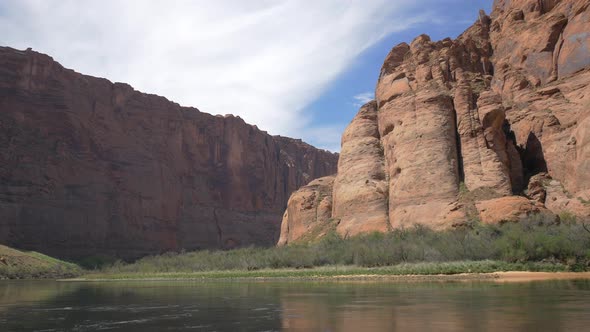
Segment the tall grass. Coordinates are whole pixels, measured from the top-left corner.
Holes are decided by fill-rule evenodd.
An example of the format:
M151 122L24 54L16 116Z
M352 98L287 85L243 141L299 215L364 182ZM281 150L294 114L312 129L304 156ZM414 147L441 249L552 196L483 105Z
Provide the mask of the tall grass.
M258 248L252 247L226 251L203 251L183 253L168 253L163 255L146 257L131 264L118 262L100 271L107 273L151 273L273 269L286 268L308 268L335 265L341 266L376 267L391 266L403 263L475 261L492 260L520 264L541 262L562 265L573 271L581 271L588 270L590 266L590 233L579 223L569 221L558 223L550 222L538 217L532 217L524 222L499 225L478 225L468 228L437 232L418 226L410 229L396 230L386 234L377 233L344 239L332 232L316 242L290 245L286 247L274 248Z

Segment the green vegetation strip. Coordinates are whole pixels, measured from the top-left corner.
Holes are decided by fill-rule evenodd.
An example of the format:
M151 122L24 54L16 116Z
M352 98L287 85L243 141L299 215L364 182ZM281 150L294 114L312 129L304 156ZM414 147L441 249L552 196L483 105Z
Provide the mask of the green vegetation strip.
M302 269L270 269L250 271L244 270L209 271L194 272L138 273L92 273L83 276L80 280L114 280L167 279L201 279L272 278L314 279L340 277L376 277L421 275L425 276L438 275L454 275L466 273L488 273L504 271L513 271L556 272L568 271L568 267L560 264L546 263L511 263L485 260L485 261L448 262L434 263L405 263L392 266L373 268L368 268L352 266L330 266Z
M318 278L342 276L359 276L440 275L453 275L463 273L486 273L502 271L565 271L578 272L590 270L590 226L567 215L562 216L560 221L539 214L517 223L505 223L501 225L486 225L476 222L468 226L439 232L422 227L395 230L386 234L376 233L343 239L332 231L318 240L310 239L284 247L261 248L253 247L230 250L205 250L190 252L171 252L156 256L148 256L132 262L118 261L110 257L88 257L78 262L85 270L71 263L60 261L37 253L6 250L8 265L0 266L0 278L64 278L84 274L86 279L159 279L244 278Z
M507 223L503 225L485 225L476 223L468 227L440 232L421 227L393 231L386 234L377 233L344 239L331 232L319 240L293 244L285 247L261 248L252 247L225 251L210 251L206 250L182 253L168 253L156 256L145 257L132 263L117 262L104 266L97 271L100 275L121 276L151 276L171 273L210 276L223 276L244 275L253 277L274 275L289 276L325 275L350 274L427 274L479 273L510 270L551 271L555 269L570 271L588 271L590 264L590 233L584 229L584 225L573 220L557 222L537 217L517 223ZM317 269L323 267L328 270Z

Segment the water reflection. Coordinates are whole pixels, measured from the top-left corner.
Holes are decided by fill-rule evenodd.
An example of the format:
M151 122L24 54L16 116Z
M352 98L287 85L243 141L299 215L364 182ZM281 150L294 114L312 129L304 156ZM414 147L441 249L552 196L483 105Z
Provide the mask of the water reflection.
M342 297L332 292L327 296L316 296L312 293L291 293L282 296L283 316L283 329L351 331L450 331L499 330L538 331L585 330L590 322L589 285L587 281L561 281L524 284L488 284L484 283L466 284L418 284L396 285L389 287L361 287L348 292Z
M140 282L70 283L46 282L4 282L0 283L0 331L7 331L162 331L170 330L205 331L267 331L271 330L304 331L405 331L426 330L430 331L517 330L546 331L585 330L590 324L590 281L565 281L501 284L477 282L469 283L335 283L299 282Z

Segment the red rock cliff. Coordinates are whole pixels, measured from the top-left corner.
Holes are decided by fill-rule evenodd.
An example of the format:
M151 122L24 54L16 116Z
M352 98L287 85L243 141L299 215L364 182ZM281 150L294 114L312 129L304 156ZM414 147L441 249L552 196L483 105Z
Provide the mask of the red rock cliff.
M298 192L291 197L283 223L280 245L295 241L306 235L300 225L307 225L307 234L330 228L345 236L421 224L436 229L458 226L476 218L484 222L516 221L532 213L558 214L567 211L584 218L590 217L590 3L585 0L496 0L490 17L481 11L477 22L455 40L447 39L433 43L427 35L418 36L410 45L405 43L395 46L385 60L375 91L376 101L363 106L344 133L338 171L332 188L309 186L301 190L324 198L306 205ZM332 207L331 214L303 222L294 217L324 201L329 201Z
M48 56L31 51L20 51L2 47L0 51L0 243L66 257L106 254L122 257L134 257L171 250L210 248L225 248L249 244L271 245L278 239L281 215L292 191L317 177L335 173L337 155L313 147L298 140L269 135L233 116L214 116L175 104L162 97L140 93L128 85L82 75L62 67Z

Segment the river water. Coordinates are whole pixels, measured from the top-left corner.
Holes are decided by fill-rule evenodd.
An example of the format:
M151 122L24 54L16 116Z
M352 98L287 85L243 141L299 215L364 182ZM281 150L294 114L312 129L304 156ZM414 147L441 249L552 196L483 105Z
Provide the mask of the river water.
M0 331L278 331L511 331L590 331L590 281L586 280L516 283L468 282L414 283L372 282L335 282L283 281L279 282L231 281L102 282L0 281Z

